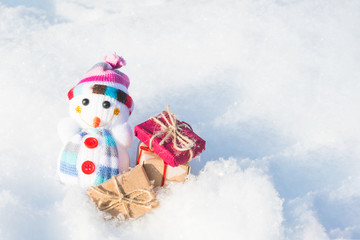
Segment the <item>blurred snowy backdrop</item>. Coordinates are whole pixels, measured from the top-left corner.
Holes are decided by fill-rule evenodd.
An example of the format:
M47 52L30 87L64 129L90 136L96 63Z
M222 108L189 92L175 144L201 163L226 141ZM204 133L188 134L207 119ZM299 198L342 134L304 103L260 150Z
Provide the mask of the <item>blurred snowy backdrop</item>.
M138 0L36 0L0 0L0 104L1 108L0 155L0 239L162 239L360 239L360 2L355 0L246 0L242 1ZM166 104L183 120L189 122L199 135L207 141L207 148L200 158L191 162L193 174L187 183L172 185L159 194L162 206L142 218L118 226L103 220L84 193L75 188L65 188L56 181L56 163L61 144L56 132L57 122L68 115L66 92L77 83L88 69L114 51L125 58L128 65L122 69L131 79L129 91L135 102L135 109L130 119L132 127L163 110ZM134 165L137 142L135 138L130 153Z

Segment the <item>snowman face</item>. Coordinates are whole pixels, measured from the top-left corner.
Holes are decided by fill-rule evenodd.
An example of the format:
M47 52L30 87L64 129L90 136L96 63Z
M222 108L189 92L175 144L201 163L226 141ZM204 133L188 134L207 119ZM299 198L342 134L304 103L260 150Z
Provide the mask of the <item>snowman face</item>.
M75 119L79 123L82 128L105 128L110 129L114 124L123 123L127 121L129 116L129 111L126 106L115 99L101 94L95 94L90 92L86 92L71 99L70 104L70 113L71 117Z

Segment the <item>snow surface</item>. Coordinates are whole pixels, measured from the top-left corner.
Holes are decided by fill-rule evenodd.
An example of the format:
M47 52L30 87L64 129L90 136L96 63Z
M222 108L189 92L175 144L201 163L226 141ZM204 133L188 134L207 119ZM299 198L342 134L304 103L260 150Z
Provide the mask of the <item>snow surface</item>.
M135 0L52 0L0 0L0 90L0 101L2 112L0 135L0 239L224 239L360 239L360 234L360 44L360 2L355 0L269 0L245 1ZM130 78L130 93L135 102L135 109L130 119L132 127L163 110L166 104L183 120L189 122L199 135L207 141L207 148L200 158L192 161L192 177L184 184L174 184L160 192L161 207L139 219L121 224L106 222L80 189L64 187L56 181L56 160L62 145L56 133L56 125L61 118L68 116L66 94L81 78L84 73L104 56L114 51L125 58L128 64L123 70ZM129 150L134 165L137 140Z

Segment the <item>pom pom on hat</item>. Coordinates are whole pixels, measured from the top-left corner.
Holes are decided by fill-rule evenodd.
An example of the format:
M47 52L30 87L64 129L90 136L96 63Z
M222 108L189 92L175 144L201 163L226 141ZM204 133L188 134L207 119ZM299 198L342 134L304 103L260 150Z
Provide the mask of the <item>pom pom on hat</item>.
M112 66L113 69L116 69L121 68L121 67L126 65L126 61L121 57L115 54L111 54L113 55L106 56L104 57L104 61Z

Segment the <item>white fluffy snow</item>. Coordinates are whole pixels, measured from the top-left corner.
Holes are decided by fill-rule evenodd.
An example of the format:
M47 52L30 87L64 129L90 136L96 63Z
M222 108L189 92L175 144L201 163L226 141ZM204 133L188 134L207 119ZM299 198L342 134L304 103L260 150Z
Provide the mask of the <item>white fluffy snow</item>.
M116 0L41 0L35 1L15 0L0 0L0 90L1 125L0 135L0 239L264 239L355 239L360 238L360 111L360 2L353 0L336 1L290 0L229 1L149 0L120 1ZM118 225L104 220L81 189L64 187L56 181L56 160L62 145L55 131L58 121L68 115L66 94L90 67L114 51L125 58L128 65L122 69L130 78L130 93L135 102L135 109L130 119L132 127L163 110L166 104L182 119L190 123L197 133L207 141L207 148L200 158L192 161L192 175L187 183L172 185L160 192L161 207L139 219ZM137 140L129 150L134 165Z

